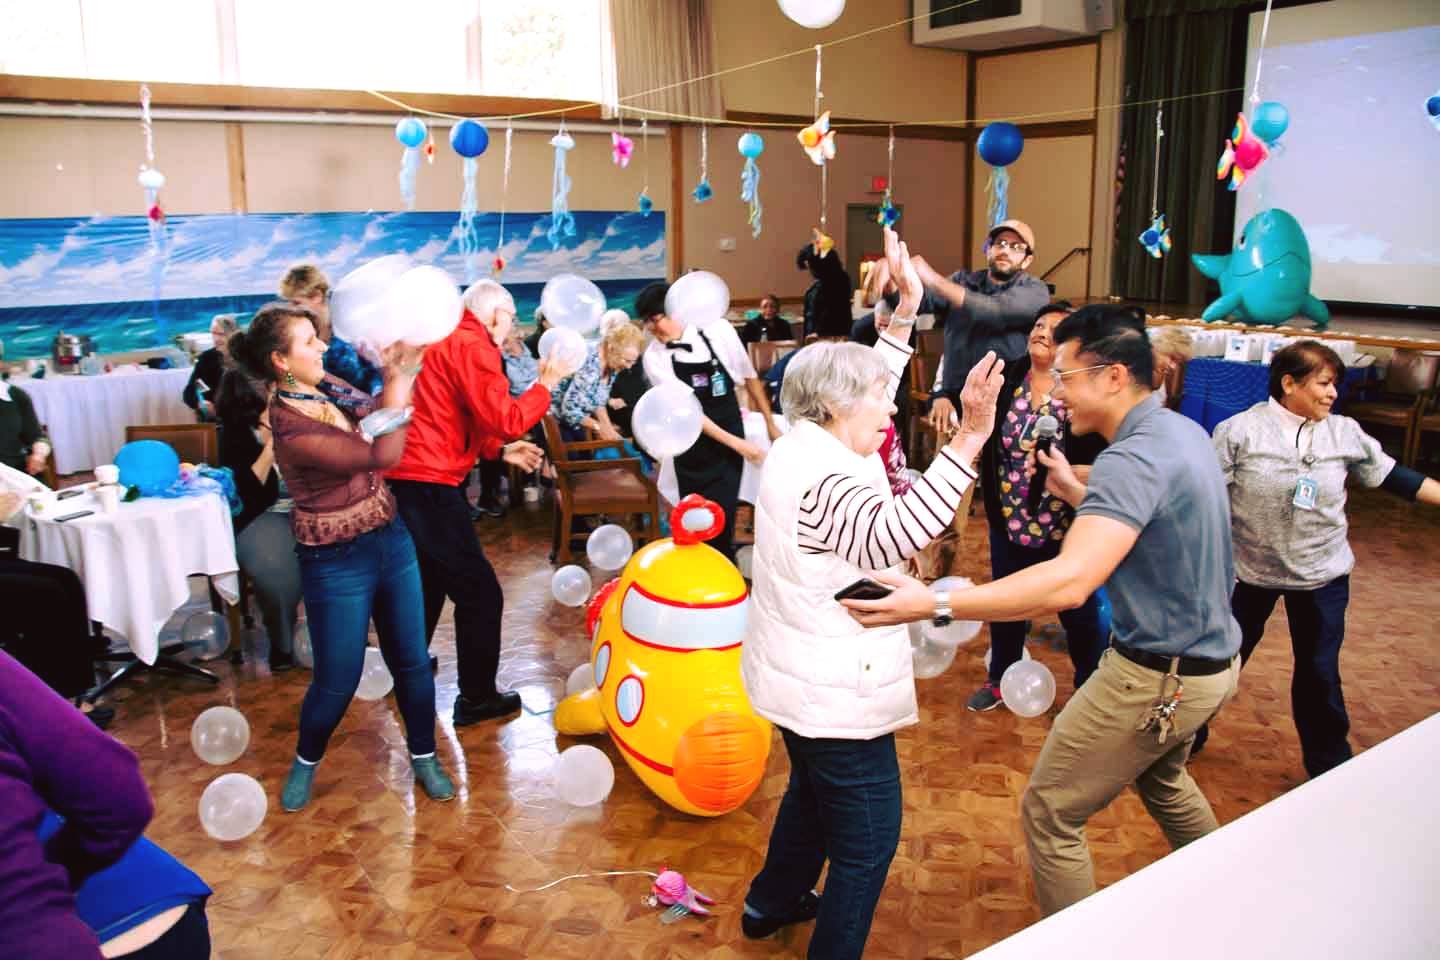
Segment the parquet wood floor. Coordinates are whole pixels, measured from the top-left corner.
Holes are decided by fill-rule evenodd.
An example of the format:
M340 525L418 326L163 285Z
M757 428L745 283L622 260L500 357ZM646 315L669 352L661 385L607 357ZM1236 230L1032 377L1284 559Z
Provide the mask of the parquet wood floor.
M764 784L746 806L721 820L701 820L674 812L642 787L606 740L592 739L617 765L616 789L599 809L571 809L554 798L550 778L554 755L572 741L555 736L547 714L585 650L581 611L556 606L549 597L548 512L529 512L480 525L486 548L507 589L502 682L522 691L527 710L513 721L454 730L447 719L454 688L453 634L447 622L438 635L442 757L461 786L455 803L430 803L414 789L393 700L353 704L320 770L313 803L299 815L281 812L277 797L292 754L306 670L273 677L253 655L241 666L215 665L225 678L219 689L176 678L153 677L122 687L114 733L138 752L158 806L150 835L203 875L216 891L208 914L221 960L327 960L437 958L742 958L803 956L809 929L790 930L769 941L746 941L738 926L747 881L759 866L788 770L784 750L777 743ZM1017 803L1051 719L1022 720L1003 710L973 715L962 704L983 679L984 634L942 678L920 682L921 724L899 734L906 806L902 841L879 907L867 956L878 958L953 958L967 955L1036 921ZM1440 655L1434 624L1440 616L1440 515L1375 492L1357 492L1352 498L1352 539L1358 557L1343 664L1356 748L1371 746L1440 709ZM1304 778L1288 698L1291 653L1281 610L1192 770L1225 823L1289 790ZM193 717L209 706L229 703L244 711L253 728L251 749L230 768L257 776L271 796L271 811L257 834L223 845L202 834L195 809L202 789L220 770L202 765L187 744ZM1165 840L1131 792L1093 819L1090 836L1101 884L1111 883L1164 855ZM650 881L638 876L571 881L541 893L508 893L575 872L659 868L667 864L719 901L715 917L663 926L641 899ZM976 514L967 533L963 574L986 580L983 521ZM1065 654L1035 643L1031 650L1058 676L1061 703L1072 693Z

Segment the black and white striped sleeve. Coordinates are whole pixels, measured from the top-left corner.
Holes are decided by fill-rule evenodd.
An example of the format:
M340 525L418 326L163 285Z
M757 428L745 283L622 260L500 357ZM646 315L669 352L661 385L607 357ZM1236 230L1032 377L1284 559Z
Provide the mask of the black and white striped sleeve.
M887 331L879 336L873 349L884 359L889 373L887 382L888 396L893 401L896 396L904 372L914 351L907 343L893 337Z
M950 525L967 489L978 476L947 448L943 448L911 490L890 500L856 477L838 473L828 475L802 495L798 523L799 547L805 553L834 553L867 571L889 568L917 554Z

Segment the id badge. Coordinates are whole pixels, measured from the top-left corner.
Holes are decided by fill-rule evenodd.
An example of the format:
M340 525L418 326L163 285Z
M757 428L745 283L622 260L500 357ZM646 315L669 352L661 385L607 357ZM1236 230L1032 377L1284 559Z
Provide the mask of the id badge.
M691 375L691 384L693 389L704 389L709 381L709 376L702 373L696 373Z
M1318 484L1311 477L1300 477L1297 482L1292 500L1292 504L1297 508L1305 510L1313 510L1316 506L1318 494Z
M720 398L725 396L727 392L724 375L718 370L710 375L710 384L711 396L714 398Z

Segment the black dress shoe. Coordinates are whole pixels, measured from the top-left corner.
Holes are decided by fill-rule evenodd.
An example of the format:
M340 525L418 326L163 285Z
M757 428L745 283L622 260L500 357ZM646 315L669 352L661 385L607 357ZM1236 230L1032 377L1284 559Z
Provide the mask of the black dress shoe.
M483 498L476 503L472 513L472 520L476 521L486 518L503 518L507 512L507 508L500 500L493 498Z
M465 726L505 716L520 711L522 704L520 695L515 692L504 692L485 700L471 700L462 695L457 696L454 706L453 717L455 726Z
M770 936L785 926L813 920L818 913L820 898L813 890L803 895L794 911L785 917L775 917L763 915L757 916L747 912L742 912L741 925L743 934L749 939L759 939Z

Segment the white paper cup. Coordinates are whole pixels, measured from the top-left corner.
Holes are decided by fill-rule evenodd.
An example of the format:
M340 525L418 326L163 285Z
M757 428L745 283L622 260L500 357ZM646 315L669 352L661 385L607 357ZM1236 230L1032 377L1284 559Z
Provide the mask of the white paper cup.
M44 516L49 512L49 508L53 501L51 494L36 492L28 495L26 499L30 512L32 516Z
M95 478L98 483L103 484L115 484L119 482L119 467L113 464L103 464L95 467Z
M118 511L120 502L120 488L116 485L105 484L98 487L95 491L95 497L103 514L112 514Z

